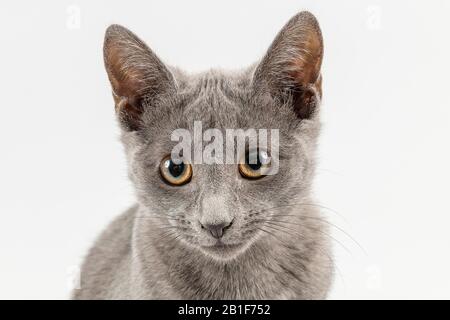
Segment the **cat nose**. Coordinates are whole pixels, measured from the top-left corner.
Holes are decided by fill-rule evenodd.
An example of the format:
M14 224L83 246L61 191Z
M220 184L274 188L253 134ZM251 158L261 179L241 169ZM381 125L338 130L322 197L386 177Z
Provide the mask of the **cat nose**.
M206 225L201 224L202 229L204 229L208 230L213 237L217 239L218 239L222 238L225 231L231 227L233 221L229 222L224 222L216 224L204 224Z

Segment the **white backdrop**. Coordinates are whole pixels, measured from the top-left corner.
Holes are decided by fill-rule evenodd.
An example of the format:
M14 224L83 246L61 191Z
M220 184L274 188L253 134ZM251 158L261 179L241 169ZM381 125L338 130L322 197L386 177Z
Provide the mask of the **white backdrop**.
M102 44L105 28L112 23L119 23L131 29L149 44L165 62L193 71L214 67L235 68L248 65L261 57L278 31L291 16L304 8L316 14L323 31L326 49L323 70L324 77L323 132L320 147L320 166L316 182L316 196L337 228L333 228L338 272L330 298L450 298L450 236L449 171L450 101L448 93L449 61L450 1L260 1L181 1L12 1L0 1L0 91L1 95L0 142L0 298L67 298L77 266L93 240L112 218L133 203L133 192L127 179L124 158L118 136L111 94L102 59Z

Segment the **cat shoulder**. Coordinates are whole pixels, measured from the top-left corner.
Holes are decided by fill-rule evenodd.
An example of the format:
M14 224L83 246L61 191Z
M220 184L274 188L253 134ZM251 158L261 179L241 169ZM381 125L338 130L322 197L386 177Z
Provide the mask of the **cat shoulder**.
M137 204L123 213L113 220L97 239L85 258L80 271L80 283L79 288L75 289L72 294L72 299L99 299L106 298L107 292L110 292L111 280L117 271L129 256L131 245L132 230L135 216L137 211Z

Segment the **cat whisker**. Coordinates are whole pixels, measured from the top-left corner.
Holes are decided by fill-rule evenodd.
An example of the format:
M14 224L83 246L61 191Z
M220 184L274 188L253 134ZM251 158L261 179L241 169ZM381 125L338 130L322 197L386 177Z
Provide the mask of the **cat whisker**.
M365 256L368 256L368 254L364 247L353 237L347 232L342 228L331 222L326 219L320 217L316 217L297 215L280 215L274 214L272 215L267 216L270 217L294 217L300 219L304 219L302 218L308 219L321 221L321 222L325 223L341 232L357 246L362 251ZM275 221L281 223L291 224L300 226L304 226L304 224L297 223L290 221L277 220L271 219L271 221Z
M337 211L325 206L319 204L311 203L295 203L293 204L289 204L278 206L262 209L260 211L252 212L256 214L257 214L269 211L286 207L305 206L309 206L318 207L318 208L327 210L336 214L348 223L348 221L338 212ZM356 244L359 248L366 256L368 255L366 250L365 249L358 241L342 228L325 219L319 218L321 217L310 217L312 218L310 219L315 218L324 222L335 228L346 235L350 240ZM283 214L282 216L292 216L301 217L298 215L287 215ZM276 215L275 213L274 215L270 215L272 216ZM248 211L251 212L253 211Z
M256 221L262 222L267 225L271 225L269 224L275 225L281 228L285 228L282 230L278 229L278 231L283 232L285 232L292 236L298 236L300 235L297 230L290 228L286 226L273 221L274 220L268 220L260 219ZM352 255L351 251L341 242L328 233L322 230L321 229L308 227L310 229L320 233L328 237L332 240L339 244L348 254Z
M320 209L323 209L335 214L345 221L348 225L349 224L348 220L340 213L337 211L324 205L315 203L297 202L296 203L283 205L273 207L265 208L261 208L258 212L253 209L252 209L244 213L246 214L253 213L251 212L259 213L287 207L303 206L307 206L316 207ZM243 196L255 201L261 203L265 205L269 205L270 204L266 201L259 199L257 199L249 195L244 194Z
M324 251L319 248L316 248L319 252L327 258L330 264L330 267L335 268L339 277L345 286L346 283L342 273L340 269L335 263L334 259L328 253ZM257 227L255 228L259 230L274 237L277 241L279 241L285 245L286 245L286 242L278 237L277 235L272 232L270 232L263 228ZM282 230L272 227L274 226L265 225L265 227L272 228L272 229L277 231L281 231ZM302 237L304 239L306 239L303 235L299 234L296 234Z
M158 239L160 241L166 240L167 238L171 238L177 234L172 230L168 230L166 231L161 233L161 234Z
M326 210L333 213L337 215L341 218L347 223L348 223L347 219L340 213L337 211L333 209L326 206L314 203L307 203L299 202L301 203L296 203L283 205L269 208L262 209L261 212L269 211L273 210L287 207L304 206L316 207L322 209Z

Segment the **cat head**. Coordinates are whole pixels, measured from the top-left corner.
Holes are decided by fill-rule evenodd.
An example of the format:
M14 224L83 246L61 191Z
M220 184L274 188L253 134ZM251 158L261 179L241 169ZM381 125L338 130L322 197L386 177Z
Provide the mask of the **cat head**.
M117 25L110 26L106 33L104 47L105 66L112 86L116 112L122 131L122 138L128 159L129 175L133 182L143 215L138 223L146 226L149 232L174 241L180 246L191 246L216 259L229 259L237 256L262 237L270 237L270 221L298 210L297 204L308 198L314 166L314 151L319 127L318 110L321 94L321 66L323 51L321 31L314 16L307 12L301 12L292 18L278 34L260 63L243 71L233 73L213 70L198 75L188 75L177 69L166 66L147 45L126 29ZM174 162L171 154L177 143L171 139L173 132L179 130L195 135L195 123L201 123L202 130L212 129L225 135L227 129L255 129L276 130L278 137L278 169L275 175L261 174L264 163L248 164L248 154L254 152L261 157L263 150L236 149L236 159L244 159L241 163L215 164L196 163L192 161ZM226 143L214 137L215 143Z

